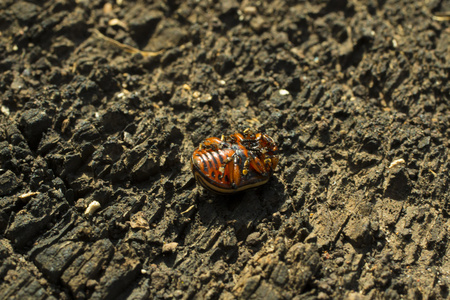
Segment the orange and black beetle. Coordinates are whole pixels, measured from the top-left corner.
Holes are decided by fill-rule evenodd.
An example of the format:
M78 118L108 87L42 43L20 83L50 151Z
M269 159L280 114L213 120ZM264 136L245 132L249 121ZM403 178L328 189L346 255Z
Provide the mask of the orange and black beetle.
M237 133L220 138L214 137L208 138L200 144L191 157L191 166L195 179L205 188L213 192L221 194L229 194L238 192L265 184L273 173L278 163L278 148L271 137L262 133L254 133L252 130L248 129L241 133Z

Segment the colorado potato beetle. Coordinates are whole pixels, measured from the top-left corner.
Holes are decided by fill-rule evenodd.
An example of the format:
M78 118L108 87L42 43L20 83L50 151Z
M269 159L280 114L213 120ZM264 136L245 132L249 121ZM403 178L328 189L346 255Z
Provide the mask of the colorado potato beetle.
M263 133L254 133L251 129L247 129L242 133L237 133L219 138L215 137L211 137L204 140L194 151L191 157L191 167L196 181L206 189L219 194L229 194L238 192L265 184L273 173L278 163L278 148L272 138Z

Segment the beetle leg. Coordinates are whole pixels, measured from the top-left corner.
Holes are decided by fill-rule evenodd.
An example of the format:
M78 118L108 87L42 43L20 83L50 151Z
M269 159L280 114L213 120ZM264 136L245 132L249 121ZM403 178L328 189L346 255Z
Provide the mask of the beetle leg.
M276 156L271 156L271 166L273 170L275 170L279 161L279 158Z
M228 144L223 140L217 145L218 147L218 149L222 149L227 148ZM223 136L222 137L223 139Z
M225 168L226 172L228 175L228 179L231 184L233 187L234 189L233 183L234 185L234 167L232 161L232 156L228 157L226 162L225 163Z
M232 172L230 172L230 163L232 160L233 159L232 156L230 156L226 158L226 159L223 163L223 164L219 169L219 170L222 174L221 178L222 178L226 175L224 174L228 174L228 179L231 181Z
M249 169L250 160L251 159L247 158L244 163L244 167L242 173L245 177L248 173Z
M199 148L200 151L203 150L209 151L214 150L214 145L212 144L208 144L200 143Z
M218 179L222 179L224 176L225 169L224 166L220 166L218 170L219 172L219 174Z
M236 153L232 156L234 156L233 163L233 169L234 175L233 173L234 182L235 186L234 187L235 189L238 185L239 186L241 179L240 167L239 166L240 158Z
M239 185L241 180L241 176L239 168L239 161L240 159L238 155L234 154L233 155L227 158L226 167L227 172L231 186L236 189Z
M254 131L250 128L246 128L248 129L245 129L243 133L248 137L253 137L255 135Z
M250 163L251 167L258 173L263 176L264 176L268 175L266 173L265 167L262 161L257 157L252 154L251 153L251 158Z
M272 168L272 160L269 158L265 158L264 161L264 163L266 171L270 171Z

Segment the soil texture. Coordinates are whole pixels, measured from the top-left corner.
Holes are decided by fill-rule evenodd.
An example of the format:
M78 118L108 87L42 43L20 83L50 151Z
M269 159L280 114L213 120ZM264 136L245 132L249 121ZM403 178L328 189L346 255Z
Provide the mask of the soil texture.
M0 1L0 299L282 299L444 299L450 297L450 175L450 20L450 0L277 0L271 1L231 0L46 0L4 0ZM217 196L196 185L190 166L190 156L204 138L236 133L248 128L271 135L281 150L277 170L267 184L235 195Z

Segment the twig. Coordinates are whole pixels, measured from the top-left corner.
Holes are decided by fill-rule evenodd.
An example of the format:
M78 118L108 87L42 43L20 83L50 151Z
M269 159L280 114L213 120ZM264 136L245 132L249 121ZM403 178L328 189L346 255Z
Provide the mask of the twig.
M96 29L93 29L94 33L95 33L102 39L121 49L126 52L134 54L140 53L143 57L152 57L157 56L163 53L166 50L161 50L156 52L146 51L142 51L138 49L128 45L119 42L113 39L106 36Z
M437 21L449 21L450 19L450 11L446 11L448 12L440 12L436 13L433 15L433 19Z

